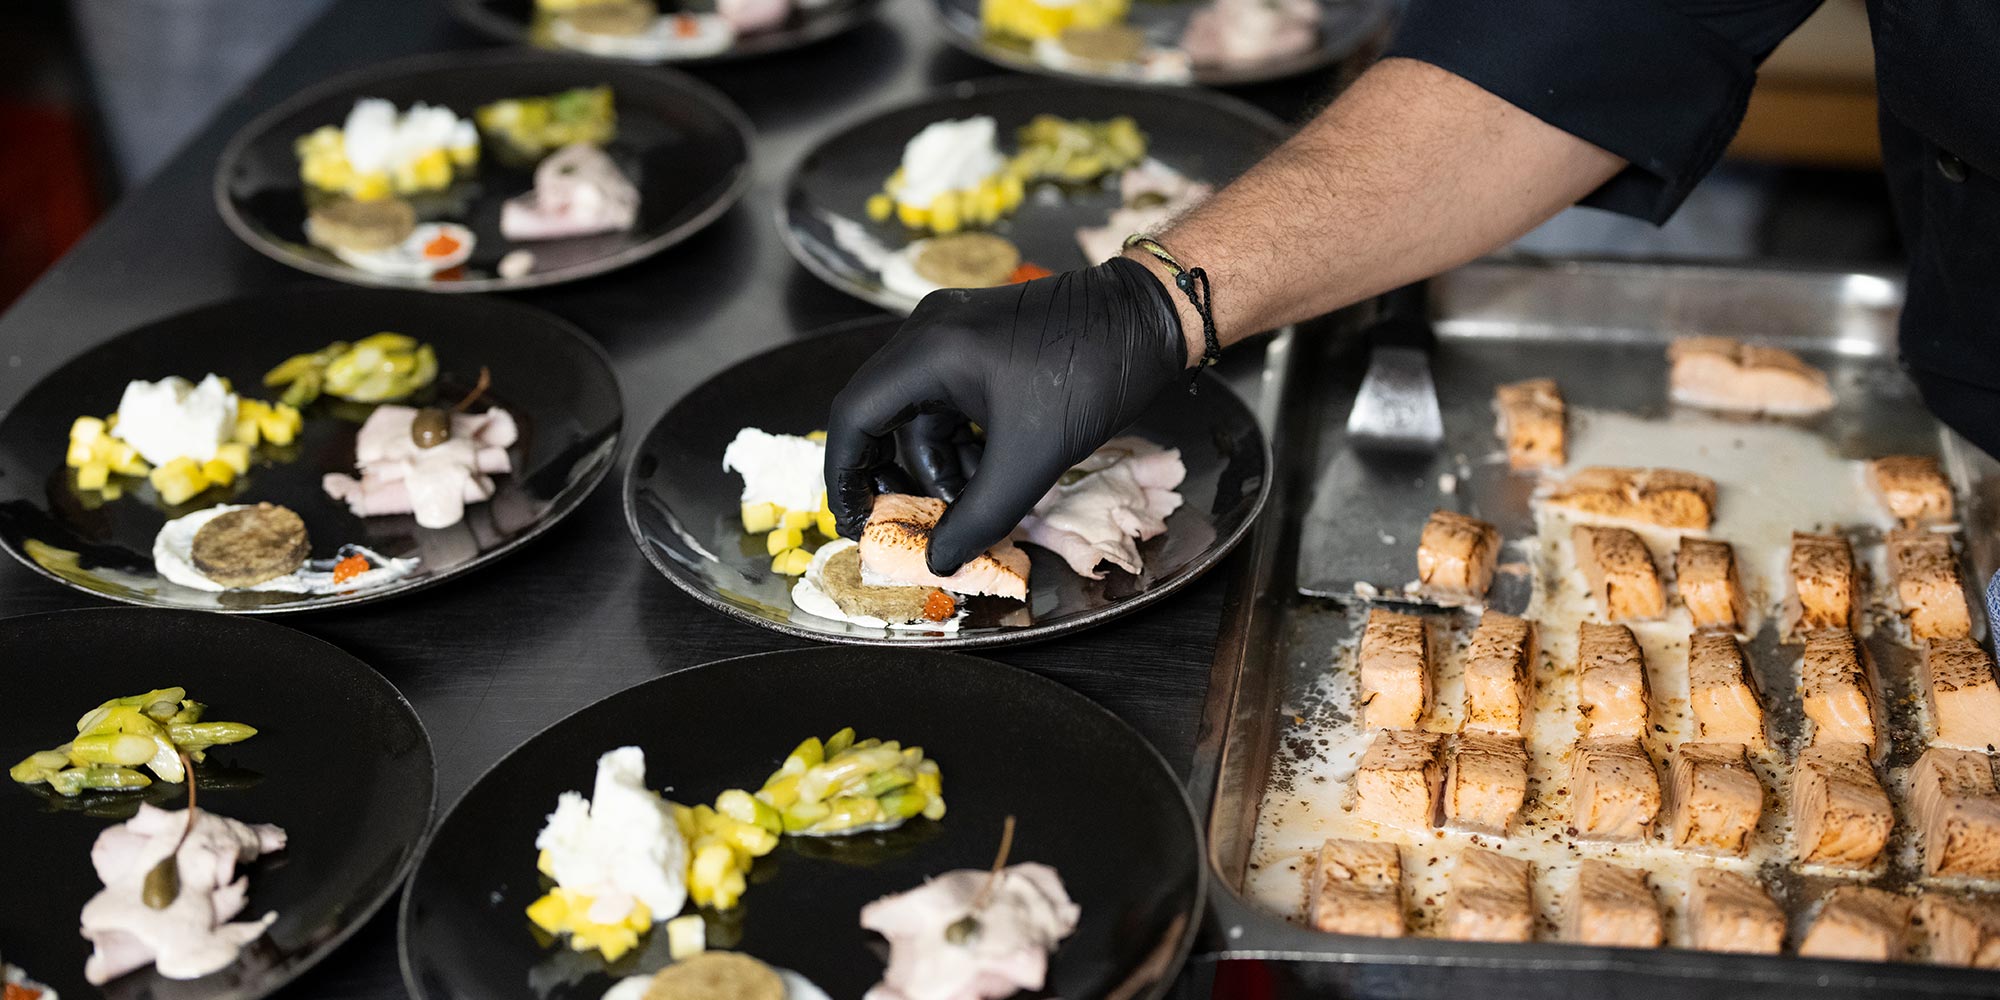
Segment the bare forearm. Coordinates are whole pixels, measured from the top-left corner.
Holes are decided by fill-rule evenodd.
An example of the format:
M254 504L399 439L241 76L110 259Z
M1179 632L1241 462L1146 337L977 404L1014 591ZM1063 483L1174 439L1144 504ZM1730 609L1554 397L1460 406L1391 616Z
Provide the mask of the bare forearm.
M1607 181L1625 165L1619 158L1535 118L1465 80L1429 64L1393 58L1370 69L1338 100L1265 160L1160 236L1182 262L1208 271L1218 335L1225 345L1255 333L1318 315L1449 269L1511 241ZM1201 355L1201 330L1191 309L1183 308L1183 325L1191 341L1191 363Z

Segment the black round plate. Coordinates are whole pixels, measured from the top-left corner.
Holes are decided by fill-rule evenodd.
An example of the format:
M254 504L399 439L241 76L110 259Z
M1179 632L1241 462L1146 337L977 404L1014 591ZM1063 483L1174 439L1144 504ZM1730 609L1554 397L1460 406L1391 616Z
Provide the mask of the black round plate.
M301 270L347 282L447 292L493 291L546 286L600 274L637 262L680 242L719 218L740 197L750 182L751 126L741 111L708 85L671 70L583 62L519 50L434 54L400 60L339 76L299 94L248 124L230 143L220 159L213 192L219 210L231 229L260 253ZM304 240L307 210L293 143L319 126L342 123L357 98L391 99L402 110L418 100L469 117L477 107L502 98L547 95L573 87L612 85L618 119L618 137L605 149L642 193L638 222L630 231L560 240L513 243L500 235L501 203L533 187L532 169L504 165L487 142L475 180L455 185L446 195L464 200L463 210L436 217L469 226L478 241L461 277L423 279L390 278L354 268ZM535 270L519 278L501 278L495 270L501 257L518 248L535 254Z
M725 447L745 425L777 433L802 434L825 427L833 397L859 366L895 332L896 320L872 319L847 323L749 359L715 376L676 403L645 436L626 473L625 499L628 524L644 554L664 575L700 601L735 617L785 633L821 641L936 647L970 647L1034 641L1084 628L1143 607L1186 585L1222 558L1246 534L1268 496L1269 448L1250 410L1219 380L1204 374L1196 396L1174 392L1147 411L1126 432L1181 451L1188 475L1179 490L1187 502L1168 519L1168 532L1141 545L1145 573L1137 577L1114 568L1101 581L1082 578L1049 550L1023 543L1032 560L1027 603L975 597L958 632L936 633L871 629L809 615L795 608L789 595L794 579L771 573L761 537L745 535L740 522L741 478L720 466Z
M1143 738L1106 710L1051 680L983 659L918 650L864 651L819 648L767 653L709 664L643 683L590 706L538 734L483 776L440 822L404 895L400 939L406 984L415 1000L596 1000L612 982L598 956L537 946L523 909L543 891L535 869L534 839L561 791L590 789L597 756L620 745L638 745L646 751L649 783L686 802L707 802L726 787L756 788L800 739L852 726L861 734L920 746L942 767L948 812L940 822L918 821L891 833L840 839L787 838L751 872L749 889L730 923L741 935L732 949L804 974L833 997L860 997L881 975L880 939L857 924L862 905L951 869L990 867L1006 815L1018 818L1011 860L1053 865L1081 910L1080 928L1053 953L1045 995L1101 998L1148 963L1155 981L1136 995L1158 997L1186 954L1205 890L1199 836L1191 808L1171 769ZM610 971L621 977L665 965L663 935L658 931Z
M1326 69L1351 55L1388 25L1396 9L1392 0L1321 0L1319 44L1313 49L1288 58L1240 66L1195 66L1189 83L1207 86L1238 86L1274 81ZM981 0L930 0L946 41L964 52L1009 69L1050 76L1085 79L1124 79L1107 74L1053 67L1036 58L1027 44L989 37L981 28ZM1210 0L1144 0L1131 6L1128 23L1144 32L1155 45L1177 45L1191 15Z
M789 51L838 35L861 25L874 16L882 0L834 0L814 10L796 10L779 28L741 35L730 49L712 55L665 60L676 65L708 64ZM490 37L505 42L540 45L576 57L615 62L621 61L563 47L538 36L533 29L534 0L448 0L448 7L459 19Z
M89 593L129 603L229 612L276 613L363 603L418 589L471 570L519 547L564 517L602 480L611 466L623 418L618 384L601 349L564 321L529 307L494 299L443 298L402 291L315 288L226 300L148 324L89 350L40 382L0 421L0 544L30 568ZM94 507L75 491L64 458L69 426L80 415L102 416L115 411L127 381L179 375L194 381L209 372L230 378L240 393L264 399L278 395L261 387L261 374L287 357L383 330L407 333L436 346L441 371L436 392L454 397L470 389L483 365L493 374L492 400L516 415L522 438L510 451L514 472L497 478L494 498L468 507L465 520L449 529L419 529L411 516L360 518L324 493L320 481L327 472L353 472L354 438L369 408L323 397L305 411L306 423L288 461L260 461L229 490L211 490L168 512L148 486ZM362 543L389 557L421 557L416 573L388 585L356 593L319 596L194 590L164 581L153 572L152 543L165 520L202 507L264 501L287 505L304 518L316 557L330 557L344 542ZM44 564L31 554L30 542L79 554L76 568Z
M915 236L895 221L868 221L864 205L900 163L905 144L927 125L940 120L990 114L999 124L1003 152L1012 150L1014 131L1039 113L1051 113L1070 118L1104 119L1130 114L1149 138L1149 155L1193 178L1220 186L1249 168L1286 136L1282 124L1262 111L1228 96L1195 90L1173 90L1009 77L962 83L848 125L820 143L798 163L786 185L778 210L778 228L793 256L814 275L838 289L894 312L908 314L916 303L884 288L876 273L835 241L829 216L856 222L887 249L903 247ZM1023 259L1060 272L1089 264L1075 240L1078 227L1103 225L1120 201L1114 187L1065 193L1051 204L1033 190L1016 213L992 229L1020 246Z
M250 894L242 920L275 910L279 919L232 967L194 981L164 980L149 967L106 984L100 994L120 1000L253 1000L289 983L337 947L385 903L413 866L434 810L435 774L430 740L412 708L388 681L357 659L311 636L272 624L177 611L97 608L0 620L0 662L8 663L6 729L0 737L0 757L10 764L73 736L75 719L102 701L176 685L210 705L212 719L252 724L259 734L242 744L213 750L197 771L199 807L247 823L275 823L288 833L287 849L246 865ZM100 888L89 858L98 833L133 814L142 800L170 810L186 808L185 786L158 784L136 793L89 793L67 801L41 787L4 782L0 797L0 883L17 888L0 912L0 938L6 959L69 998L101 995L82 978L89 945L77 932L82 905Z

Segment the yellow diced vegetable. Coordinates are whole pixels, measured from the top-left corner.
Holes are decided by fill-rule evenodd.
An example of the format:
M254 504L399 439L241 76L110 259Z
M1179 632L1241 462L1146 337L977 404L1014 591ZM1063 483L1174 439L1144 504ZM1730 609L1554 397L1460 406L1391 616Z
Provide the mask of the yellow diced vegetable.
M802 510L786 510L781 517L779 526L785 529L803 531L813 526L815 518L814 512Z
M238 475L246 474L250 465L251 452L249 446L236 442L230 442L218 446L215 460L226 464Z
M102 490L108 485L110 467L100 462L92 461L79 467L76 474L76 485L79 490Z
M302 421L294 422L299 416L298 411L282 403L267 409L257 417L257 427L263 439L272 444L280 446L291 444Z
M200 466L192 458L180 457L155 469L150 474L149 478L162 503L168 506L178 506L207 489L209 484Z
M69 437L72 443L82 441L87 443L94 442L106 436L107 428L104 419L87 416L80 416L73 422Z
M786 576L799 576L804 574L810 566L813 554L801 548L794 548L779 554L772 561L771 572Z
M783 510L773 503L746 503L741 506L741 516L744 532L752 534L759 534L770 531L778 525Z
M705 919L698 913L691 913L667 921L665 925L670 957L676 962L704 952L706 947Z
M788 526L781 526L770 531L766 540L767 553L775 556L792 549L796 549L803 544L803 534L801 530Z
M253 415L247 413L239 412L236 424L231 436L231 442L254 448L260 441L260 432L257 418Z
M201 466L203 475L213 486L229 486L234 482L237 476L237 470L229 463L218 458L209 460Z

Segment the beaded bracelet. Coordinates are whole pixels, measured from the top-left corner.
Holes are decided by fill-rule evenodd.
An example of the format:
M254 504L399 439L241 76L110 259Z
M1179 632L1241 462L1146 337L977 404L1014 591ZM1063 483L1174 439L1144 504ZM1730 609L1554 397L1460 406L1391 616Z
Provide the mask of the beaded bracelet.
M1187 268L1155 238L1146 234L1133 234L1124 241L1124 250L1139 249L1159 261L1171 273L1175 284L1186 296L1197 312L1203 324L1204 353L1190 377L1189 392L1195 393L1201 371L1218 363L1221 358L1221 347L1212 311L1212 292L1207 273L1200 267Z

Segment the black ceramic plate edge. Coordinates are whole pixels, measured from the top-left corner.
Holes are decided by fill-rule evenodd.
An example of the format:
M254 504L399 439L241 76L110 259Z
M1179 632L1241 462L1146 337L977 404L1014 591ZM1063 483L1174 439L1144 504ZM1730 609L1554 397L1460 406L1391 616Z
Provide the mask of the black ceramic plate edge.
M1274 460L1269 437L1259 424L1259 440L1264 470L1250 514L1228 535L1218 537L1202 557L1173 579L1073 620L1049 626L1033 626L973 636L950 634L928 639L891 639L822 631L747 614L682 575L681 569L664 559L647 544L636 514L637 468L643 449L636 447L627 461L623 480L622 501L628 534L654 568L688 595L712 609L735 619L791 636L830 644L940 650L958 650L1038 642L1087 628L1150 605L1193 583L1229 555L1256 524L1270 498ZM881 317L865 317L821 327L803 336L801 340L843 333L886 321ZM1209 392L1226 394L1254 417L1254 412L1220 379L1204 371L1197 377L1200 388ZM731 369L800 343L795 340L737 362ZM678 399L662 413L662 421L678 404Z
M790 165L780 185L772 216L782 242L795 261L829 287L895 314L909 315L910 303L886 293L855 286L821 262L799 240L792 225L791 202L801 171L825 146L866 123L942 100L964 100L993 93L1072 86L1154 93L1161 88L1085 77L1044 77L1010 75L985 77L949 84L908 99L871 108L845 118L826 131ZM1290 135L1282 121L1257 106L1227 94L1195 88L1184 88L1171 91L1177 96L1208 105L1270 131L1274 145Z
M1171 960L1151 987L1135 995L1132 1000L1160 1000L1175 982L1174 976L1189 959L1208 905L1210 867L1204 830L1182 780L1153 743L1121 717L1094 700L1049 677L1030 670L971 655L926 647L904 646L914 652L936 654L984 669L1014 672L1087 705L1142 746L1153 762L1167 775L1186 814L1197 852L1194 899L1190 910L1195 916L1182 928ZM799 657L811 655L817 650L806 648L760 652L709 661L655 677L609 694L571 712L526 738L474 779L443 814L435 814L410 866L401 873L401 896L397 911L397 954L403 982L411 1000L429 1000L411 965L408 930L414 895L414 868L428 855L435 837L467 797L494 773L569 718L645 685L661 682L687 670L727 669L729 664L771 657Z
M301 614L362 605L387 600L431 588L474 571L519 550L568 517L600 487L616 462L616 454L624 437L626 414L623 396L611 358L602 346L571 322L546 310L499 298L486 299L494 305L536 315L573 338L595 357L609 375L618 411L618 427L601 447L602 455L582 483L551 507L549 513L511 542L439 574L396 585L334 597L316 603L257 607L224 607L200 610L204 613L265 617L287 614ZM151 603L143 600L82 588L43 567L12 546L0 543L0 549L37 574L80 593L125 605L173 611L199 610ZM118 336L230 301L222 298L137 324Z
M495 49L480 51L456 51L409 56L349 70L293 94L251 120L234 134L218 158L211 189L213 203L229 229L244 243L275 262L314 275L361 286L408 289L440 294L452 294L523 290L578 281L629 266L679 244L714 223L739 202L754 180L755 130L748 116L719 90L699 79L666 67L637 66L650 72L673 75L675 83L688 89L731 124L738 133L747 155L730 186L716 201L685 222L639 245L565 269L534 273L518 278L484 278L455 281L413 280L372 275L358 269L296 255L270 243L240 216L227 188L230 169L258 137L305 105L354 89L369 80L438 67L453 62L476 64L520 61L575 62L537 49Z
M461 22L494 40L570 58L647 66L701 66L745 60L792 51L844 34L875 18L883 0L859 0L839 17L829 16L814 19L801 30L785 30L751 33L749 45L738 44L720 53L686 58L653 60L623 59L563 48L541 48L531 44L525 24L488 9L476 0L446 0L446 6Z

